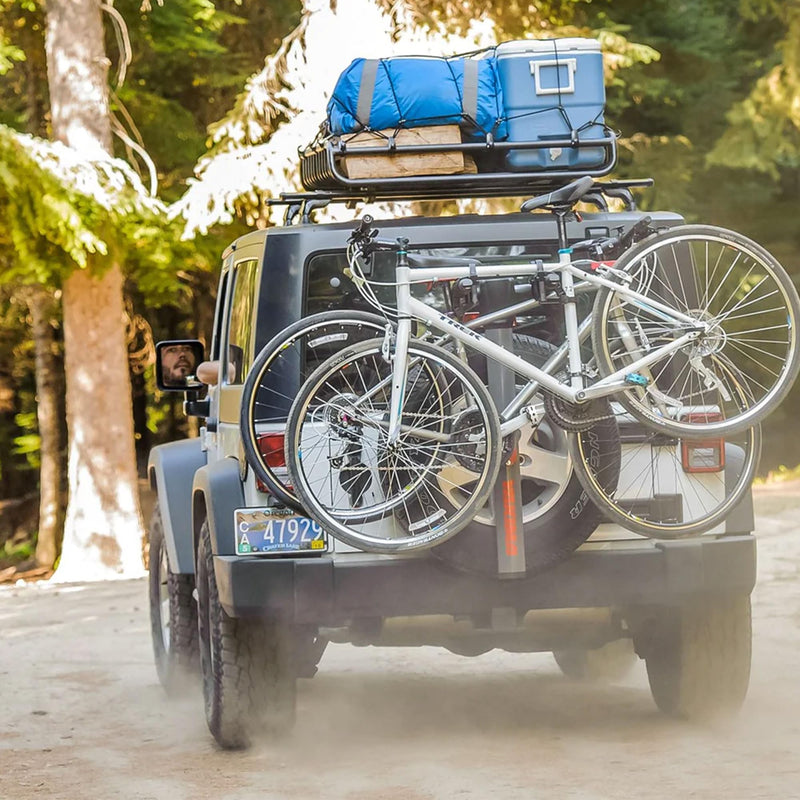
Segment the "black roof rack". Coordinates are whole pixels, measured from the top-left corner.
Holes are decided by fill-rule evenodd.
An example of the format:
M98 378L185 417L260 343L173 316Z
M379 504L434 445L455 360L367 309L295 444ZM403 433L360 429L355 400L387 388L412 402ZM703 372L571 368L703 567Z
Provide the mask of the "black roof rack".
M317 209L333 203L382 202L415 202L423 200L447 200L471 198L508 197L528 197L558 188L569 182L566 178L556 183L551 180L541 183L531 180L532 175L514 175L519 178L528 178L527 182L521 181L513 184L493 185L485 184L482 191L469 190L462 184L441 184L434 188L414 190L413 186L401 192L398 187L381 183L358 191L354 189L333 191L320 190L301 192L282 192L278 198L271 198L266 202L270 205L286 205L285 224L291 224L299 214L303 223L311 222L311 214ZM631 189L651 187L655 181L650 178L595 181L590 192L583 199L602 207L604 197L622 198L627 210L636 210L636 205L631 193Z

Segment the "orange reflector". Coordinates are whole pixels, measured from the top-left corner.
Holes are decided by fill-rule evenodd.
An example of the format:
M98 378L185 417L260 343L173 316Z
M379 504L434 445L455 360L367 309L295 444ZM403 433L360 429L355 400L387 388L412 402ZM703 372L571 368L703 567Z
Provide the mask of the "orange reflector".
M681 447L681 457L683 470L687 473L710 473L723 471L725 464L725 441L723 437L717 438L682 440ZM719 421L723 418L720 412L703 412L701 413L691 413L682 418L682 421L701 423Z

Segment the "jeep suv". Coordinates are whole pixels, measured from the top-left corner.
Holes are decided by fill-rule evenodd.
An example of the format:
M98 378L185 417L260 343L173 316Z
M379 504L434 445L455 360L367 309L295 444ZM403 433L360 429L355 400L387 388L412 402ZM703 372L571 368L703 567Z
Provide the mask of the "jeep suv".
M623 671L637 656L645 660L654 700L663 712L693 719L739 706L748 688L750 657L750 595L756 577L752 506L747 498L719 527L699 537L668 542L645 539L608 524L599 524L569 465L564 433L554 426L519 446L523 455L520 479L524 546L511 551L489 504L468 528L443 545L427 551L391 556L360 552L331 539L326 549L293 554L248 552L235 532L235 512L275 506L245 458L240 429L241 400L247 372L265 342L301 317L332 308L364 307L344 273L346 243L355 223L313 224L305 214L301 222L250 233L230 244L223 257L209 362L203 365L206 383L175 387L187 392L185 410L206 419L199 437L154 447L149 460L149 479L158 499L151 526L150 612L158 676L169 692L184 688L200 668L209 730L223 747L242 747L261 731L284 732L294 719L296 680L313 676L328 641L380 645L436 645L470 657L498 648L514 652L550 651L565 674L582 677ZM376 222L383 236L403 236L428 253L480 255L525 253L551 258L556 249L556 229L552 215L513 213L495 216L411 217ZM571 242L631 229L644 215L631 211L587 213L567 223ZM550 314L516 321L530 348L559 341L561 332ZM675 213L651 213L653 227L664 228L683 222ZM557 470L538 468L544 462L561 464ZM434 292L429 302L446 302Z

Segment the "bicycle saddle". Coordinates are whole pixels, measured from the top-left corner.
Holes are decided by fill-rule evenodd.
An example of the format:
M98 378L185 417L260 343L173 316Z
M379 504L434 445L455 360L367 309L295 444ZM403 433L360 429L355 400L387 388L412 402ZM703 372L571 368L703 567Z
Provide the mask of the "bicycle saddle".
M519 211L526 212L549 206L571 206L578 202L594 186L594 179L588 176L584 176L552 192L531 198L522 203Z

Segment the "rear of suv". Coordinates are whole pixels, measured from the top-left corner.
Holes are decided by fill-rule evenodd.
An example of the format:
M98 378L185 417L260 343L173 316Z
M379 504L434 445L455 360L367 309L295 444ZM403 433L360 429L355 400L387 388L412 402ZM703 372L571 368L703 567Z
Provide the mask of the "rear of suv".
M156 446L150 456L149 477L158 499L151 527L151 613L154 649L160 679L170 692L189 686L200 668L209 730L224 747L245 746L258 732L286 732L294 720L296 680L313 676L328 641L377 645L436 645L470 657L498 648L514 652L552 651L562 671L577 678L623 671L637 656L645 660L654 699L664 713L699 718L736 707L746 696L750 659L750 594L756 577L752 506L743 502L723 524L703 536L671 542L648 541L599 520L571 469L563 431L546 425L520 442L523 542L508 541L489 504L466 529L445 544L425 552L391 556L361 552L330 539L325 550L291 554L252 552L236 534L236 512L272 507L278 502L263 489L245 458L240 425L243 386L250 366L265 343L300 317L335 308L365 308L345 273L345 248L353 224L304 223L250 233L235 241L224 253L209 360L215 371L206 391L187 391L186 412L206 418L199 438ZM550 214L397 218L376 223L385 237L403 236L424 253L447 255L552 257L557 234ZM509 340L532 356L562 339L554 314L539 313L518 319ZM585 214L567 224L571 242L628 230L644 216L633 211ZM374 279L391 283L393 260L376 261ZM428 302L446 307L448 298L436 287L420 287ZM683 222L675 213L650 214L657 229ZM556 471L537 468L545 461L562 465Z

